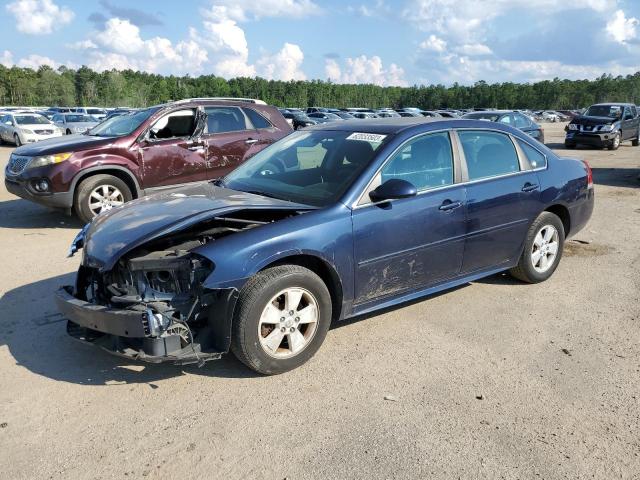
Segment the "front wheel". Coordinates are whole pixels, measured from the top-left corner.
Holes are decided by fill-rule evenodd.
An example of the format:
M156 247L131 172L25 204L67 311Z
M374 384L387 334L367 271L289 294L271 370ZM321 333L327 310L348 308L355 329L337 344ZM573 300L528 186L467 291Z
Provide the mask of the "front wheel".
M85 223L89 223L98 214L111 209L122 205L126 202L132 200L132 192L124 181L111 175L104 174L100 174L89 177L81 182L76 191L74 207L77 216Z
M609 150L616 150L619 148L621 141L621 134L619 130L615 135L608 147Z
M18 147L22 146L22 142L18 134L14 134L14 142L16 146L17 147Z
M562 255L565 237L565 233L563 224L559 217L549 212L542 212L531 226L527 234L523 251L517 266L510 270L511 276L528 283L538 283L546 280L553 274L559 263Z
M231 350L238 359L254 371L268 375L283 373L302 365L314 355L323 342L331 323L332 309L331 298L327 287L320 277L306 268L295 265L282 265L267 269L257 274L249 280L241 292L234 314Z

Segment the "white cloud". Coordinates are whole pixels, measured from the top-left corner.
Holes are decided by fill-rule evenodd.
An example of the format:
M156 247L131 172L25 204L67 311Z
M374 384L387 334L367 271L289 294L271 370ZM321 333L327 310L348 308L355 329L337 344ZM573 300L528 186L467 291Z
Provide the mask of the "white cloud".
M343 68L334 59L327 59L325 62L325 73L328 79L336 83L355 84L374 84L384 86L406 86L407 83L404 78L404 70L393 63L387 68L384 68L381 58L377 56L368 57L364 55L354 58L346 58Z
M606 27L606 31L610 37L619 43L626 44L627 42L636 38L636 26L640 24L640 22L636 17L626 18L625 13L621 10L617 10L612 19L607 22Z
M257 64L260 75L267 79L280 80L304 80L307 78L300 68L304 59L304 55L300 47L294 44L285 43L282 49L274 55L263 57Z
M427 39L420 44L420 48L424 50L436 52L444 52L447 46L447 42L433 34L431 34Z
M89 66L94 69L100 71L115 69L129 69L153 72L167 72L181 74L201 71L208 58L206 50L193 40L181 41L174 45L169 39L161 37L155 37L148 39L143 39L140 34L140 29L129 21L117 18L111 18L106 22L104 30L95 34L95 42L88 40L74 45L78 47L84 46L87 50L90 59ZM96 49L97 44L100 48Z
M2 54L1 56L0 54L0 64L8 68L14 65L13 58L13 53L8 50L4 50Z
M67 47L73 50L81 50L94 49L98 48L98 44L97 46L92 40L81 40L83 41L72 42L74 43L67 44Z
M478 44L465 44L455 48L455 52L464 55L473 56L477 56L490 55L494 52L486 45L477 43Z
M266 17L278 17L301 18L316 15L322 12L321 8L311 0L212 0L211 5L208 10L211 12L221 8L225 9L227 18L237 21L244 21Z
M16 27L20 32L37 35L48 34L61 28L72 21L75 15L73 11L64 6L60 7L51 0L16 0L6 6L7 11L14 15L16 22Z
M48 57L35 54L32 54L22 59L16 64L20 67L25 68L31 68L37 70L40 66L45 65L55 69L61 65L59 63Z

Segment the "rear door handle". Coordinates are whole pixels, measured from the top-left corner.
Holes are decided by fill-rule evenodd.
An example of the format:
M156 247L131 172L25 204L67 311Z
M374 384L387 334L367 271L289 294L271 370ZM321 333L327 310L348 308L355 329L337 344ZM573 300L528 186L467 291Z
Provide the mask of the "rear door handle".
M439 208L440 211L449 211L453 210L462 206L462 202L458 201L445 200L441 205Z
M251 145L256 143L260 140L256 139L250 139L252 138L245 140L245 144Z
M531 192L539 189L539 185L527 182L522 188L522 191L525 192Z

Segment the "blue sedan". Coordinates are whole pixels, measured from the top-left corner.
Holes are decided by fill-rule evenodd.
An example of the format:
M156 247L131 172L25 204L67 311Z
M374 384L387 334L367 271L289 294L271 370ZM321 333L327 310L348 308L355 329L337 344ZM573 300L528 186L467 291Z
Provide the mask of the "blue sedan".
M262 151L223 179L146 197L100 215L75 238L70 253L82 248L82 263L74 286L61 287L56 296L58 307L68 319L68 334L126 357L154 362L203 363L231 350L247 367L264 374L276 374L298 367L313 356L324 340L331 323L392 306L506 270L521 281L535 283L548 279L559 265L565 239L584 227L593 212L594 196L591 168L583 161L559 157L523 132L502 124L484 121L400 118L331 123L295 132Z

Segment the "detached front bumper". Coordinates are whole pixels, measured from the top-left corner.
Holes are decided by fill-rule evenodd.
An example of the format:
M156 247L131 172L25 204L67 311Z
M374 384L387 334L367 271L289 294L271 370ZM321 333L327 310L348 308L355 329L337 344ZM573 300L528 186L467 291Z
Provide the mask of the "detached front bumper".
M590 133L570 130L566 133L565 144L574 145L588 145L602 148L607 146L612 143L616 133L615 131L603 133L595 133L597 132Z
M90 303L79 299L73 296L73 287L65 286L56 291L55 298L58 309L68 319L67 333L75 339L98 346L111 353L131 359L154 363L167 362L177 364L201 363L220 358L229 348L215 348L226 345L225 341L219 342L211 341L210 334L223 336L227 331L230 336L230 329L223 320L217 329L215 324L202 334L203 338L196 338L193 342L183 347L179 335L169 335L158 337L151 336L145 312L125 309L116 309ZM237 298L237 290L224 297L227 305L231 305L231 312Z

